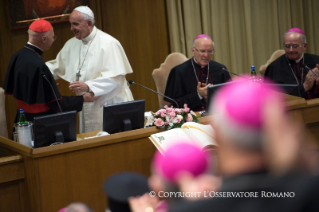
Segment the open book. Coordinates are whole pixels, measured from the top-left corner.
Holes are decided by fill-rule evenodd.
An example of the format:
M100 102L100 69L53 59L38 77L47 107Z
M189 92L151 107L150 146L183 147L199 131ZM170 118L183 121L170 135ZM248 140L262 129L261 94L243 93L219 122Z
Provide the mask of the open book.
M211 125L205 125L193 122L185 122L181 128L176 128L151 135L149 138L159 151L163 154L166 148L175 142L178 142L182 140L188 142L194 143L194 142L203 148L203 150L215 150L217 145L215 141L215 134L214 130Z

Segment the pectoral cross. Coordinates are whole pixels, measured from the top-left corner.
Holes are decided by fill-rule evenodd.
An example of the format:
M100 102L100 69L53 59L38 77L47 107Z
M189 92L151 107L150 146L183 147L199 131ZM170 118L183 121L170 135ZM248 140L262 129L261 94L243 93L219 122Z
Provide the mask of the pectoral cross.
M80 69L76 74L76 81L79 81L79 79L82 75L80 73Z

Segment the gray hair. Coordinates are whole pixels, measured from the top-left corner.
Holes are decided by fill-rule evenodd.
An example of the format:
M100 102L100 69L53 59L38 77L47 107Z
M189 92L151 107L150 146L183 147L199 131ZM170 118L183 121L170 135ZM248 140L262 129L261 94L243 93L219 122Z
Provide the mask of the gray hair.
M92 24L93 27L95 23L95 21L94 17L92 17L88 15L81 12L80 12L82 17L84 21L88 21L91 20Z
M223 105L213 105L212 110L212 114L215 114L214 122L218 123L216 128L220 133L222 135L226 138L226 142L230 143L237 148L244 150L253 151L261 151L262 148L263 138L261 129L255 129L249 126L245 126L242 124L234 123L228 115Z
M196 41L200 38L198 38L194 40L192 46L193 47L195 48ZM215 49L215 45L213 41L214 40L211 40L213 45L213 49Z
M283 35L283 39L282 40L284 45L285 43L285 36L290 33L297 33L301 35L302 40L302 44L307 43L306 36L306 35L296 32L287 32Z

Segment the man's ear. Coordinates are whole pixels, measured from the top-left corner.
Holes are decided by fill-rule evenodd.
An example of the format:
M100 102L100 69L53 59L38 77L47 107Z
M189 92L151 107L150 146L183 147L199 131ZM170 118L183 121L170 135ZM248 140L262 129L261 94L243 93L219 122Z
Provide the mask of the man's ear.
M47 39L47 37L46 36L42 36L42 38L41 39L43 43L45 43Z
M93 25L92 21L90 20L87 21L88 25L88 26L92 27Z
M305 51L307 47L307 43L304 43L304 51Z

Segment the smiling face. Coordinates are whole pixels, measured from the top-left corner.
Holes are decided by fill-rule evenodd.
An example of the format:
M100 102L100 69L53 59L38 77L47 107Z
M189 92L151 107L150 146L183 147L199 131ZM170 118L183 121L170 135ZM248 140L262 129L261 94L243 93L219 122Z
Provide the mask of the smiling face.
M69 21L71 25L71 30L74 34L77 39L82 40L82 39L87 37L91 32L93 28L92 23L90 20L85 20L82 16L82 14L78 11L74 10L71 14L69 20Z
M292 32L286 34L284 40L284 47L287 58L291 60L297 60L301 58L307 47L307 43L304 43L302 34L294 32Z
M204 66L208 65L214 50L214 48L212 40L206 37L202 37L197 39L194 44L195 44L192 48L192 52L194 57L196 61L199 65Z

